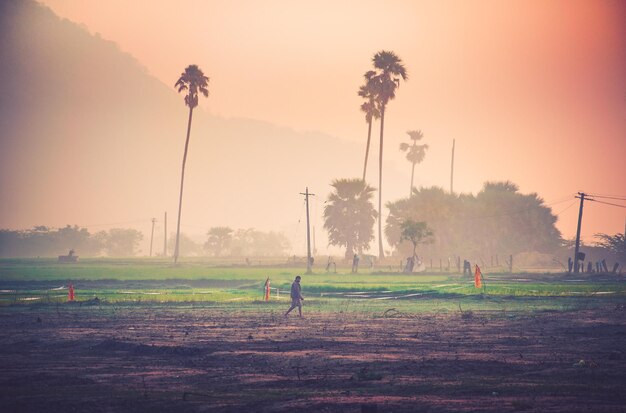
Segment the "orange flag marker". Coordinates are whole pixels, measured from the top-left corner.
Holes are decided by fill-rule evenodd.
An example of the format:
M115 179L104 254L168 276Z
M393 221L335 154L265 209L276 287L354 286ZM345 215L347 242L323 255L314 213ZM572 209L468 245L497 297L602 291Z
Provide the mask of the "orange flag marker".
M270 297L270 278L268 277L265 282L265 301L269 301Z
M482 284L481 280L482 276L481 270L480 269L478 265L475 265L475 274L474 276L475 288L481 288Z
M68 301L74 301L75 297L74 288L72 283L70 283L68 287Z

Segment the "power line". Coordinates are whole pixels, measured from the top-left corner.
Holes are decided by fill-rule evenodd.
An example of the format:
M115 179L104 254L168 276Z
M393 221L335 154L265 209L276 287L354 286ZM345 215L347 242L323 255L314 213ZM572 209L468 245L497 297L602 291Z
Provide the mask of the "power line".
M617 195L599 194L590 194L590 196L600 197L611 198L622 198L626 199L626 195Z
M624 208L626 208L626 205L622 205L616 204L611 203L597 200L595 199L587 198L586 200L603 204L619 207Z
M576 203L575 199L571 204L562 210L555 214L557 216L558 216L563 213L570 208L576 204Z
M626 201L626 197L610 196L606 196L591 194L588 196L591 196L597 198L612 199L617 200L621 200Z

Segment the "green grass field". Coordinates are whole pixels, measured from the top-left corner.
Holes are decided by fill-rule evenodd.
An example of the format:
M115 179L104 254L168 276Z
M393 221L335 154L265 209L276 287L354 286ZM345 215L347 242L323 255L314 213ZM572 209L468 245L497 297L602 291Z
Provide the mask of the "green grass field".
M126 305L149 304L219 306L223 308L259 311L276 311L287 306L290 284L295 276L304 273L302 268L259 266L253 267L217 266L201 262L186 262L176 265L164 260L131 259L127 260L101 259L85 260L75 264L60 264L51 259L13 259L0 261L0 306L23 305L41 305L67 302L67 283L73 282L76 292L76 298L79 304L97 297L102 304ZM409 275L391 272L350 274L340 269L337 274L320 271L303 276L302 287L307 311L380 313L390 308L403 312L471 311L512 311L563 310L595 306L612 302L621 303L626 299L626 284L619 275L510 274L483 272L485 288L474 288L473 279L455 274L427 273ZM263 301L263 285L267 276L272 281L272 299L267 303Z

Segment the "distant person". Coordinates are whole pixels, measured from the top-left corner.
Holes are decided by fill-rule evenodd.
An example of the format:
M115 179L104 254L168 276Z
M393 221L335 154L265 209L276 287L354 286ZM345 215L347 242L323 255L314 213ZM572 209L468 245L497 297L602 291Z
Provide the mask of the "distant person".
M464 261L463 275L464 277L466 273L470 276L472 276L471 265L469 261L465 260Z
M412 273L415 266L415 257L411 256L409 257L407 257L406 265L404 271L406 273Z
M326 268L326 272L328 272L330 271L330 267L333 266L334 273L336 273L336 264L332 256L329 256Z
M302 317L302 302L304 298L301 294L301 287L300 283L301 279L301 276L297 276L291 286L291 298L292 302L290 307L285 314L285 318L294 308L298 307L299 316Z
M353 273L357 273L358 271L358 269L360 258L357 254L354 254L353 259L351 272Z

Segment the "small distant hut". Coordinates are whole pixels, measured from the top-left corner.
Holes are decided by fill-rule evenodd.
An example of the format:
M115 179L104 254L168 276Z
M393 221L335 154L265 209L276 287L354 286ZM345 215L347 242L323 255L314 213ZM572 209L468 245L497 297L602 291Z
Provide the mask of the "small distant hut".
M68 254L69 255L62 255L58 256L58 262L61 263L74 263L78 262L79 258L79 256L75 255L75 253L74 249L71 249Z

